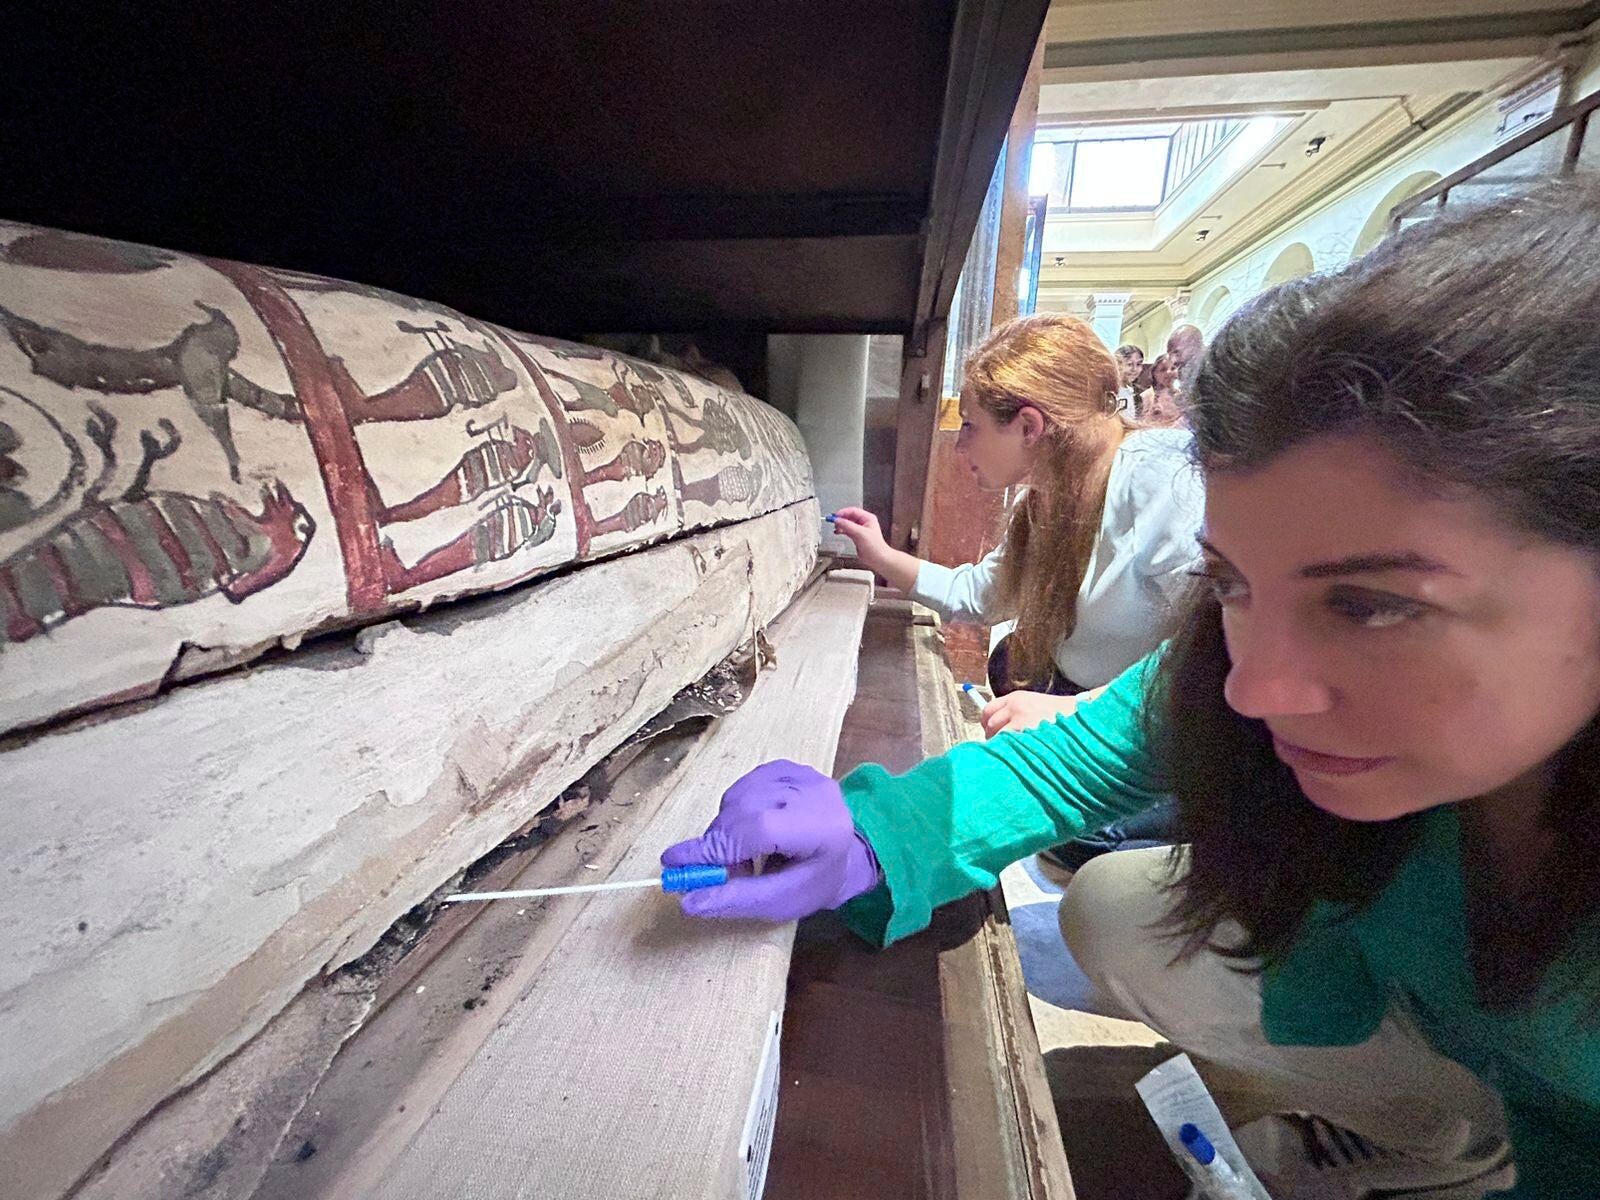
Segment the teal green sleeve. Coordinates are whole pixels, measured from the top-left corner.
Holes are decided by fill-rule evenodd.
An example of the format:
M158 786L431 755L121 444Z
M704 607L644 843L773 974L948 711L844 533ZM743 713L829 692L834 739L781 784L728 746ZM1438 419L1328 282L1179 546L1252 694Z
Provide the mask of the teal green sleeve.
M1123 672L1099 698L1079 706L1074 713L1032 731L1003 734L989 741L963 743L897 777L872 764L856 769L840 783L857 827L874 850L882 870L883 884L840 909L845 921L865 939L883 946L926 927L934 908L976 890L994 886L999 872L1013 861L1151 806L1167 794L1166 778L1146 744L1141 711L1155 654Z

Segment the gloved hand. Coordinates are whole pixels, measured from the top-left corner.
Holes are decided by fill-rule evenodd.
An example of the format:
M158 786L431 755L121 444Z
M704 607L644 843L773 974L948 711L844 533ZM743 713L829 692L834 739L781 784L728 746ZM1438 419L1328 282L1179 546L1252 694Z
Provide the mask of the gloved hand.
M835 907L877 886L879 868L874 853L857 831L837 783L812 768L782 759L759 766L736 781L723 795L719 813L702 837L675 844L660 856L664 867L703 862L733 867L767 855L783 859L761 875L733 876L724 884L683 894L680 905L688 916L746 918L783 922Z

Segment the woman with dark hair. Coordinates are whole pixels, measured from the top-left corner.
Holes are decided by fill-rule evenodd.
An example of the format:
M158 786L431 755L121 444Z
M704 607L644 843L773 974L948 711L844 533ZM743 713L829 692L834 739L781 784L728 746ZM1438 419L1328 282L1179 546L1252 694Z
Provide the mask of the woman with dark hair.
M1230 320L1199 366L1187 403L1207 484L1204 587L1174 640L1063 721L956 749L899 777L865 766L838 784L795 764L766 764L735 784L707 835L669 850L664 861L744 862L759 852L786 856L780 869L685 897L690 914L790 919L835 905L865 937L887 942L922 928L934 906L994 882L1007 862L1175 792L1184 836L1179 849L1106 855L1079 871L1061 907L1067 944L1102 992L1210 1067L1246 1081L1269 1115L1242 1129L1240 1140L1276 1194L1465 1200L1509 1188L1537 1198L1600 1196L1600 480L1600 190L1563 179L1560 189L1442 217L1411 228L1338 274L1296 281L1262 297Z
M1171 356L1163 354L1156 359L1153 366L1152 385L1139 395L1136 406L1138 421L1153 427L1169 427L1181 424L1183 419L1179 403L1179 373Z

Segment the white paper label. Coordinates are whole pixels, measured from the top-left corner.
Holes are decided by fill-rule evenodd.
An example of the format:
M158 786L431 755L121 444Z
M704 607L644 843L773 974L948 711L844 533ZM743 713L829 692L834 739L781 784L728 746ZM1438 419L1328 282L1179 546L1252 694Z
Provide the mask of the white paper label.
M744 1167L747 1200L760 1200L766 1182L776 1115L780 1083L779 1054L781 1023L779 1014L775 1011L770 1014L767 1036L743 1130L740 1152Z

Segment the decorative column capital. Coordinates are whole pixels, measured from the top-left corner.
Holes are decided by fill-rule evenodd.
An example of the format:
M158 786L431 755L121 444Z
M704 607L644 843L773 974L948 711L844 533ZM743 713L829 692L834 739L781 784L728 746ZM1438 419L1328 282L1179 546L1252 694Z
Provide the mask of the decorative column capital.
M1188 321L1192 296L1190 290L1184 289L1169 297L1164 302L1170 311L1174 322Z
M1106 316L1121 312L1132 298L1132 293L1128 291L1119 292L1099 292L1091 294L1088 299L1089 311L1096 316Z
M1096 334L1108 348L1115 349L1120 340L1125 308L1131 298L1132 293L1128 291L1115 292L1100 292L1088 296L1089 321Z

